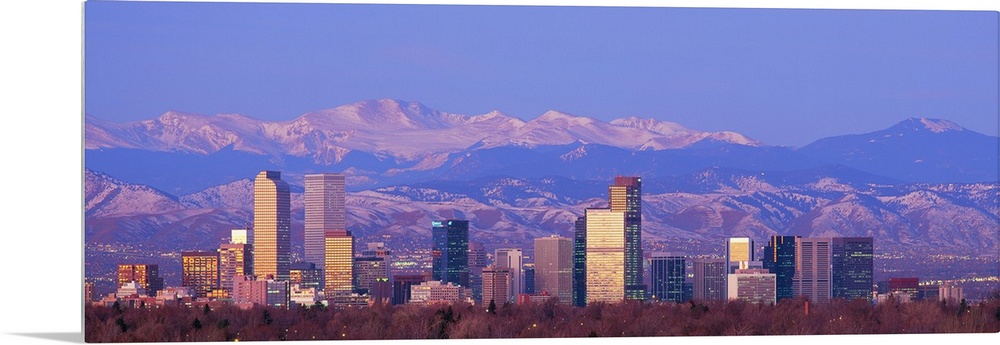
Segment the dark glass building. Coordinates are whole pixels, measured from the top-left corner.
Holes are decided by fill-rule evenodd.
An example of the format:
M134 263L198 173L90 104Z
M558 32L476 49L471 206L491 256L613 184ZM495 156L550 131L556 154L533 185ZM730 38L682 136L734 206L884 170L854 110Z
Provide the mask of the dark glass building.
M408 303L411 297L411 287L420 284L426 280L425 276L421 274L398 274L392 276L391 291L392 294L391 299L391 305L398 305Z
M468 220L446 220L444 221L433 221L432 226L432 280L441 281L445 283L451 283L465 287L469 287L468 227Z
M764 248L762 263L763 267L775 275L776 283L776 301L780 302L782 300L794 297L793 284L793 279L795 271L795 241L796 236L771 236L770 240Z
M524 294L535 294L535 269L534 264L524 264L523 270L524 278Z
M686 273L686 258L682 256L663 254L652 255L650 264L651 278L651 283L650 290L653 299L663 301L670 301L678 303L684 302L687 298L685 291Z
M842 237L832 239L831 273L832 297L850 300L858 299L871 300L873 284L873 237Z
M644 300L646 295L646 287L643 282L643 254L641 236L641 178L633 176L617 176L613 185L609 186L609 203L612 212L625 212L625 261L624 265L625 287L625 299Z
M575 233L574 238L573 265L572 300L572 305L581 307L586 305L586 217L578 217L575 223L574 229Z

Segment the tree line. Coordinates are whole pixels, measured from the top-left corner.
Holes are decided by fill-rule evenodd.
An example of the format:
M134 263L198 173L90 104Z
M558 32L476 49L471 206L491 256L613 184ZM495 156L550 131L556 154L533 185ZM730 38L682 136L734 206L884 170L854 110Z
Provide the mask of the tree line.
M626 302L614 304L599 303L580 308L559 304L556 299L522 305L496 304L491 308L460 303L452 305L378 305L363 309L336 309L319 305L286 309L256 306L247 310L230 305L211 307L160 306L155 308L130 308L119 306L85 306L85 341L92 342L255 341L352 339L356 340L399 339L575 337L695 336L746 335L885 334L908 333L1000 333L1000 297L973 304L949 304L931 301L900 303L893 301L872 306L868 301L835 300L824 304L811 304L799 297L772 305L746 303L741 301L717 301L677 303L652 303Z

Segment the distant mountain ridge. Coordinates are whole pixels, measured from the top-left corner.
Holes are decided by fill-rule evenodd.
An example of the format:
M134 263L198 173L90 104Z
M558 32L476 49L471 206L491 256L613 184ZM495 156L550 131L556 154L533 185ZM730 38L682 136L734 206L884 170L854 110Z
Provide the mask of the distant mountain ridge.
M1000 191L998 183L952 184L919 184L893 183L843 166L778 173L714 168L682 176L644 177L643 236L648 245L713 244L728 236L747 236L762 240L772 235L827 236L878 236L877 245L883 251L915 250L994 255L998 249L1000 212L996 196ZM398 185L347 193L348 229L365 238L392 238L400 243L422 243L429 239L430 221L451 218L470 219L473 239L492 246L504 244L527 246L533 238L554 234L572 236L573 222L585 207L605 207L608 181L577 180L560 177L531 178L491 177L467 181L434 181L409 185ZM87 190L127 190L131 193L86 194L86 243L133 243L170 250L212 247L227 234L228 229L244 226L252 220L252 181L244 179L178 197L144 186L129 183L86 169ZM292 192L293 242L302 241L303 197L300 186ZM127 209L119 205L158 205L154 211L146 208Z
M460 151L475 145L484 148L511 145L528 146L562 145L576 142L593 143L631 149L658 149L680 148L708 137L735 144L757 146L758 142L733 132L702 132L685 128L677 124L650 119L631 118L606 122L551 110L537 118L527 122L497 111L472 116L436 111L419 103L383 99L366 101L308 113L290 121L267 122L235 114L204 116L170 111L154 119L120 124L110 122L88 115L85 121L85 150L120 148L212 154L229 146L238 151L274 156L308 157L318 164L328 165L340 162L348 152L359 151L411 161L421 159L434 154Z

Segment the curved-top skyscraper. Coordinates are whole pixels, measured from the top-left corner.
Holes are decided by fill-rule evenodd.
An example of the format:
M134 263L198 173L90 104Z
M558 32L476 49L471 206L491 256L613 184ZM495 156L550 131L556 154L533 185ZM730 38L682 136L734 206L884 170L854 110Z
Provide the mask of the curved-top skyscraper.
M289 277L290 253L290 193L288 184L280 179L280 171L264 171L257 175L254 182L254 214L253 235L254 256L253 273L260 279L270 278L281 281L287 281Z

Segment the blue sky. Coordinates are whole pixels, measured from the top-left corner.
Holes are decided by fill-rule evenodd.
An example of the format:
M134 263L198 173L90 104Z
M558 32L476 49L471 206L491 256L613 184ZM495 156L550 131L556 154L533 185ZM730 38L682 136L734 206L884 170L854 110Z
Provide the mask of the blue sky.
M606 120L629 116L658 118L701 130L733 130L773 145L802 146L822 137L876 131L909 117L946 118L983 134L998 135L998 12L938 11L882 11L573 7L367 5L91 2L85 3L85 113L118 122L152 118L172 109L200 114L237 113L266 120L288 120L307 112L368 99L389 98L420 102L437 110L474 115L496 109L528 121L551 109Z

